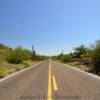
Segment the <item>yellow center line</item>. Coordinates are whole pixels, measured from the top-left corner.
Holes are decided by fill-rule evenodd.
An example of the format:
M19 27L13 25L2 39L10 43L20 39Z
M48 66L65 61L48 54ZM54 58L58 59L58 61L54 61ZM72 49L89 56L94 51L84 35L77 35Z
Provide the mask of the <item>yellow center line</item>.
M53 82L54 91L57 91L58 90L57 86L57 82L56 81L55 76L52 76Z
M51 63L49 61L49 68L48 81L48 91L47 100L52 100L52 84L51 77L52 79L51 74Z

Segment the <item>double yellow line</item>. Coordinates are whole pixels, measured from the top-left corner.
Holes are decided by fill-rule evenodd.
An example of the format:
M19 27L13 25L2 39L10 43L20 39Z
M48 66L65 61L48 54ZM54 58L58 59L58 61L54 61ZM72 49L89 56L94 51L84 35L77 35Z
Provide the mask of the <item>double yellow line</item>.
M51 70L51 63L49 61L49 68L48 81L48 89L47 100L52 100L52 81L53 79L53 83L54 91L57 91L58 90L56 80L54 75L52 75Z

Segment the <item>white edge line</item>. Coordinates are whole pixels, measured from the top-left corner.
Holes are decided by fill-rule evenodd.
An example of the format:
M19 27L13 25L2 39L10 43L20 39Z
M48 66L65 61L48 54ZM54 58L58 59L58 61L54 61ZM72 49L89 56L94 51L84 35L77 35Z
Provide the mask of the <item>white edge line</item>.
M79 69L72 66L61 63L61 64L65 65L65 66L77 71L78 71L87 75L100 80L100 77L95 75L91 73L86 72Z
M0 78L0 82L1 82L12 77L21 73L25 71L35 67L45 61L42 61L42 62L32 65L29 67L21 70L10 75L8 75L8 76L1 79Z

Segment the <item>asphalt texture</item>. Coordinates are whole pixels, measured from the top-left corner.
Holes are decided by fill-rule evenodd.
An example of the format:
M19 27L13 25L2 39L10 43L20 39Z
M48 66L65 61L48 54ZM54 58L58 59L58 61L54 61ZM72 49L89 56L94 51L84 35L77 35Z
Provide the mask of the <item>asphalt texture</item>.
M100 79L95 78L91 76L85 74L79 71L77 71L71 68L67 65L66 66L63 64L55 61L47 60L49 61L44 61L36 65L31 66L31 67L26 70L21 72L21 73L15 75L0 82L0 100L100 100ZM52 84L49 84L50 83Z

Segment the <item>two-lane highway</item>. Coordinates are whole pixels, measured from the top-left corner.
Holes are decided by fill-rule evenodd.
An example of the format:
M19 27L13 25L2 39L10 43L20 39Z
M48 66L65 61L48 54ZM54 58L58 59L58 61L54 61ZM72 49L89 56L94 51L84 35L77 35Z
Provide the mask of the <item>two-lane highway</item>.
M31 67L24 71L20 72L20 73L15 75L0 82L0 100L100 100L100 79L87 75L79 71L73 69L66 65L66 66L63 64L55 61L49 60L50 61L45 61Z

